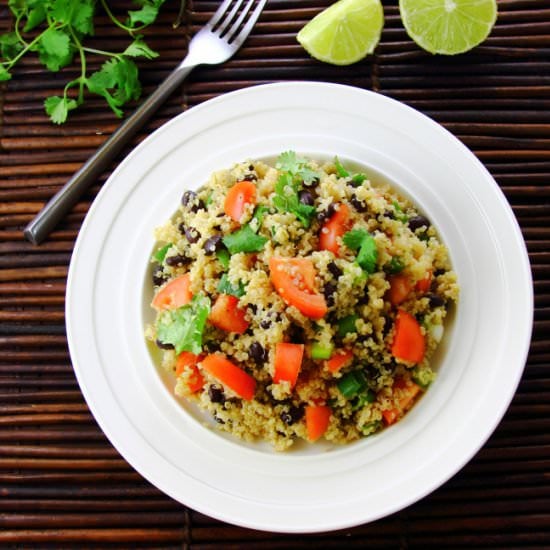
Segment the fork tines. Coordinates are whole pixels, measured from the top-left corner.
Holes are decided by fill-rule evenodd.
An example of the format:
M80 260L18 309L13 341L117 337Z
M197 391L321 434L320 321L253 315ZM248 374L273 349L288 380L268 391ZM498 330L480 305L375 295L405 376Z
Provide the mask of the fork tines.
M210 30L229 43L242 40L247 36L258 18L267 0L225 0L220 6L208 23ZM256 7L247 20L247 16L256 3Z

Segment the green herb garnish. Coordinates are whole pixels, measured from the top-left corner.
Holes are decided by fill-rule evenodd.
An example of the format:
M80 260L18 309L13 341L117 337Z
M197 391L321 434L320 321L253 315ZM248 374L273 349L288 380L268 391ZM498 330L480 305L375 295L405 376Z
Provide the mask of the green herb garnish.
M378 257L378 252L374 238L370 233L363 229L359 228L360 229L354 229L344 234L343 241L346 246L352 250L357 250L356 262L366 273L371 274L376 271L376 265Z
M404 270L405 265L402 259L398 256L394 256L384 267L384 271L385 271L389 274L397 274Z
M221 248L215 252L216 256L218 260L221 264L224 270L226 270L229 268L230 260L230 256L231 256L229 252L226 248Z
M344 167L339 160L338 157L334 157L334 162L336 170L338 176L342 178L350 178L351 183L356 187L362 184L367 178L366 174L362 173L351 173L346 169Z
M53 123L60 124L66 122L69 112L83 104L85 90L103 97L117 116L122 117L121 107L129 101L137 99L141 96L141 87L138 77L138 68L132 58L143 57L151 59L159 55L146 44L139 32L155 21L160 7L165 0L135 0L139 9L128 11L128 21L124 24L114 16L105 0L101 0L101 5L112 23L129 34L132 41L124 50L117 52L95 49L85 45L85 39L94 35L94 20L97 4L95 0L9 0L8 5L15 19L14 30L0 36L0 81L11 80L13 67L28 53L35 52L40 61L49 71L56 72L71 64L76 57L80 63L80 75L65 85L62 96L49 96L44 103L45 110ZM87 54L100 55L107 59L100 68L90 74ZM77 89L74 97L69 95L71 89Z
M176 309L164 311L159 318L157 326L157 338L163 343L173 345L177 354L183 351L188 351L194 354L200 354L202 350L202 338L207 319L210 312L210 299L202 294L195 295L190 303Z
M407 223L409 219L409 216L405 214L405 213L397 201L393 201L392 206L393 204L395 214L395 218L403 223Z
M217 287L218 292L226 294L232 295L239 298L243 296L246 292L244 284L240 281L236 285L231 283L227 274L225 272L221 278L219 283Z
M230 254L235 254L241 252L257 252L261 251L266 243L270 239L256 234L249 224L246 224L238 230L226 236L222 240L223 244L226 246Z
M316 211L314 206L300 202L299 193L302 189L303 184L310 184L319 178L319 174L308 166L307 160L297 156L293 151L288 151L280 155L277 160L276 167L281 173L275 186L275 194L273 202L278 211L292 213L298 218L304 227L309 228Z

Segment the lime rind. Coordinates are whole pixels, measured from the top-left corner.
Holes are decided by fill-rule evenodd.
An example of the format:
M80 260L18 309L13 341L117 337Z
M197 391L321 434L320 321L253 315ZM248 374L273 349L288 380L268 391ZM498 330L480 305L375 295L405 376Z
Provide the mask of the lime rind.
M489 36L498 16L496 0L400 0L399 5L401 18L408 34L414 42L427 51L434 54L454 55L466 52L483 42Z
M380 0L340 0L320 13L301 29L297 36L297 40L312 57L321 61L337 65L348 65L359 61L368 55L372 54L380 40L384 22L383 8Z

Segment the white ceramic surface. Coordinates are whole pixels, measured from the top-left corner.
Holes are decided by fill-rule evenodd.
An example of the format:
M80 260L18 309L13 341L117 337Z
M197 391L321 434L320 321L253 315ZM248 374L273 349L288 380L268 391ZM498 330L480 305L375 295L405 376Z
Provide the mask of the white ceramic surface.
M407 106L380 95L355 88L332 84L293 82L247 88L204 103L180 115L149 136L117 168L92 205L75 246L67 287L66 314L68 339L75 372L90 409L110 441L136 470L168 495L190 507L217 519L252 528L284 532L318 532L361 524L398 511L436 489L470 460L494 430L510 403L522 373L530 341L533 307L531 274L525 246L512 211L493 179L468 149L436 123ZM154 245L153 229L173 214L184 189L199 187L212 171L246 159L268 158L290 149L309 156L340 158L386 178L414 201L431 220L448 246L461 289L460 301L438 358L439 377L423 398L401 422L382 433L346 447L304 444L294 452L280 454L262 445L243 444L204 426L196 412L173 398L170 383L159 374L143 337L143 327L149 316L148 261Z

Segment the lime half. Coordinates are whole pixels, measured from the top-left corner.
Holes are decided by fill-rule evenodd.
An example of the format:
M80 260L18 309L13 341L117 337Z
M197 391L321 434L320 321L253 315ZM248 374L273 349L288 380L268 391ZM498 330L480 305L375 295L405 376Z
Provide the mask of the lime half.
M497 16L497 7L496 0L400 0L399 5L401 17L408 34L419 46L431 53L438 54L452 55L466 52L484 41L490 33L495 23Z
M322 11L301 29L297 36L297 40L311 56L321 61L337 65L348 65L356 62L373 52L380 39L383 23L383 10L380 0L341 0Z

